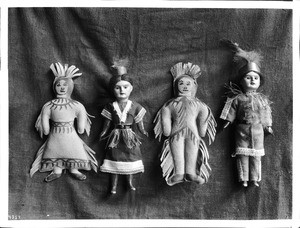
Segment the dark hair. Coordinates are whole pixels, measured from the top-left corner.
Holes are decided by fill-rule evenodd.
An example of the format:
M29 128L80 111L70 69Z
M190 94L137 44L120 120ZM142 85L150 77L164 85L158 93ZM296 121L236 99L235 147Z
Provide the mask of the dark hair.
M130 85L133 85L133 82L131 78L128 74L122 74L124 75L113 76L110 80L110 88L112 92L116 84L120 81L126 81L132 84Z

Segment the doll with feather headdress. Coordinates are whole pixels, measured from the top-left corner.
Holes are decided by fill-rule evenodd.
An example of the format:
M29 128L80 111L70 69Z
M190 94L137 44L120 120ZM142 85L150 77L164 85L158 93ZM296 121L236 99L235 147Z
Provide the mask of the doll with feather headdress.
M265 155L264 144L264 133L273 134L270 101L265 95L256 90L263 84L264 78L260 69L262 57L257 51L245 51L239 47L239 45L228 40L222 40L221 43L229 48L234 54L233 60L236 65L237 71L237 76L236 80L237 84L230 83L227 87L229 91L227 94L227 100L221 114L220 118L225 120L224 129L231 123L235 122L235 150L232 156L236 158L239 182L241 182L244 187L247 187L250 180L255 186L259 186L259 181L261 181L261 157Z
M107 146L106 155L102 165L100 167L100 171L110 173L112 178L111 194L116 194L119 175L125 175L129 189L134 191L136 189L133 184L133 174L144 172L144 166L142 160L142 156L140 148L141 141L137 133L137 130L148 137L148 133L144 129L143 119L147 111L138 103L129 99L133 88L133 80L127 72L129 61L126 57L123 59L114 59L114 63L113 68L117 69L117 75L113 76L110 81L110 87L116 100L106 105L100 114L104 117L103 129L100 135L100 139L107 138Z
M173 86L176 97L165 103L158 113L154 121L156 124L154 130L156 136L160 141L163 134L167 138L164 142L160 160L163 174L167 184L171 186L186 181L195 182L200 184L207 183L211 170L208 162L209 154L206 145L203 139L207 133L209 140L209 144L213 141L216 133L216 122L209 107L195 96L198 87L196 79L201 75L200 67L191 63L185 63L179 62L170 69L173 76Z
M53 84L53 89L57 97L44 105L35 125L41 136L48 135L46 142L42 146L37 153L35 160L30 171L31 177L36 171L45 172L51 172L45 179L46 183L52 181L61 177L63 170L68 170L75 179L80 180L85 180L87 176L78 170L89 170L93 169L96 173L98 165L94 156L95 152L84 143L77 133L83 134L85 130L88 135L89 135L91 124L88 113L86 111L83 105L77 101L70 98L74 87L73 77L74 78L82 75L77 68L73 65L69 67L58 62L59 63L51 64L50 67L55 76ZM77 119L77 132L74 126L75 119Z

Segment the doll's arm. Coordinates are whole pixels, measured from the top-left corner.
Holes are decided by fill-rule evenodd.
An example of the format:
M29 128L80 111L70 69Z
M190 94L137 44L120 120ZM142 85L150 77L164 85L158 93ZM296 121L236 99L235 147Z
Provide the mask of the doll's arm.
M99 140L102 140L105 135L106 135L108 130L109 130L111 123L112 122L108 119L105 119L103 126L103 129L100 135Z
M273 130L271 126L267 126L265 129L266 132L273 135Z
M50 112L51 112L49 108L50 107L44 107L41 113L41 123L43 134L48 135L50 131L50 122L49 124L50 116Z
M198 116L198 128L200 137L205 137L206 131L207 131L208 123L209 114L209 110L207 106L202 104L200 107L200 110Z
M172 129L171 124L172 124L171 119L171 110L167 107L163 107L162 110L162 115L161 117L163 134L166 136L169 136L171 133L171 127Z
M87 113L83 105L81 104L80 103L78 107L77 122L77 130L79 134L83 134L85 129L85 127L87 123Z
M227 128L229 125L230 124L235 120L236 116L236 111L238 103L238 102L237 98L233 99L228 97L224 107L223 108L220 118L224 120L225 122L222 127L223 127L223 129Z
M140 132L148 137L148 133L144 128L144 126L143 121L141 121L137 123L138 128Z
M266 126L264 130L268 133L273 135L272 122L272 113L270 105L271 103L266 97L266 103L265 114L264 112L265 117L263 121L265 126Z
M231 122L227 120L225 120L225 123L223 125L223 129L227 128L229 125L230 123L231 125Z

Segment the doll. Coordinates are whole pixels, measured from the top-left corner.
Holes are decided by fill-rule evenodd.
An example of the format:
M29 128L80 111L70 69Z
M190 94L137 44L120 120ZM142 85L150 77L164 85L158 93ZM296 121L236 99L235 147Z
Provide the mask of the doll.
M67 169L76 180L86 180L86 176L78 170L90 170L92 169L97 172L98 163L94 156L95 152L85 144L75 131L74 124L75 117L77 120L77 130L79 134L83 134L85 130L88 136L89 135L91 124L88 113L86 111L83 105L77 101L70 98L74 87L73 78L83 75L77 71L80 70L73 65L69 67L67 64L63 66L60 62L53 64L50 67L55 76L53 84L53 89L57 97L44 105L35 125L36 128L42 138L44 134L49 136L46 141L42 146L37 153L35 160L30 171L31 178L36 171L44 172L51 171L51 172L45 179L46 182L50 182L61 177L62 171Z
M154 130L156 136L160 141L162 135L168 137L164 142L160 160L163 174L167 184L171 186L181 182L188 181L194 182L202 184L208 181L211 169L208 163L209 156L207 148L203 138L207 134L209 137L209 145L213 141L216 133L216 122L209 107L197 98L195 97L198 85L196 80L201 74L200 67L191 63L184 63L179 62L170 69L173 76L173 86L176 97L165 103L158 113L154 121L156 124Z
M258 187L261 180L261 157L265 155L264 146L264 132L273 135L271 110L270 105L271 103L268 98L257 90L262 84L264 79L260 69L261 55L255 51L247 52L241 49L237 44L227 40L222 40L223 44L228 45L234 53L234 62L236 65L238 72L237 81L238 85L231 83L227 86L229 90L227 94L227 100L221 114L220 118L225 120L224 129L231 123L235 122L235 150L232 156L236 157L239 183L240 181L244 187L248 187L248 182L252 181L254 185Z
M128 59L120 59L115 61L113 66L117 71L117 76L111 77L110 85L115 97L115 101L106 105L100 114L104 117L104 126L100 136L100 140L104 138L108 134L107 148L106 155L102 165L100 167L100 171L104 172L111 173L112 181L111 194L116 194L117 190L118 177L120 174L126 176L127 183L129 188L134 191L136 189L133 184L133 175L144 171L144 167L140 147L141 141L135 131L137 129L143 134L147 136L148 135L144 128L143 120L146 110L141 105L134 101L128 100L133 89L133 81L127 73Z

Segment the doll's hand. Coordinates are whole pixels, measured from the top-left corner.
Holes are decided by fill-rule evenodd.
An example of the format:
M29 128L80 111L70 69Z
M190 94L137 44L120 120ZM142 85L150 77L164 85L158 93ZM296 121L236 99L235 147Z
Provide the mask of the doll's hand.
M223 129L227 128L231 122L229 121L225 121L227 122L223 125Z
M273 136L273 131L271 126L267 126L265 129L267 133L272 134Z
M147 131L143 131L142 134L143 134L147 137L149 137L149 135Z
M104 131L100 134L99 141L103 140L106 133L106 131Z

